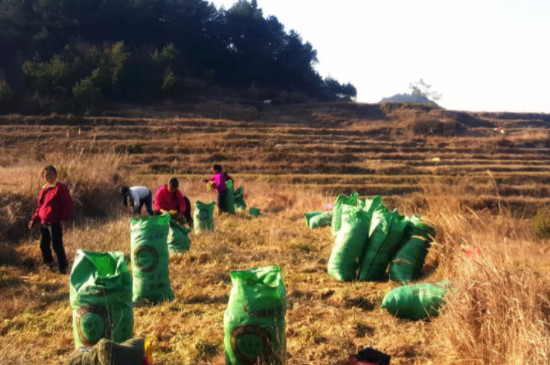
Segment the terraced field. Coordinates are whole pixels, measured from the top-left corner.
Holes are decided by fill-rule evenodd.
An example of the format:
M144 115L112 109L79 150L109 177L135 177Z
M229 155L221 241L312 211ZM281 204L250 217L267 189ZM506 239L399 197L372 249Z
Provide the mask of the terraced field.
M122 184L142 184L154 189L173 175L180 177L180 187L192 200L211 201L215 196L200 183L214 162L220 162L245 189L246 204L261 208L265 215L254 219L244 213L216 216L216 230L210 234L191 234L192 248L188 253L170 255L170 280L177 299L171 302L134 308L134 335L153 338L155 365L224 365L223 315L231 287L230 271L279 264L284 274L288 305L286 335L288 365L323 364L340 365L361 346L371 345L392 356L391 364L548 364L550 343L550 261L548 257L550 240L537 236L531 216L537 209L550 203L550 135L550 115L465 113L409 106L341 104L278 106L232 104L227 101L164 110L143 108L109 112L110 117L41 116L0 116L0 290L0 363L21 365L63 363L74 349L68 278L42 268L37 233L26 229L42 181L38 173L45 164L56 163L63 181L71 187L76 213L63 237L70 261L79 249L130 253L129 213L121 207L117 189ZM329 227L311 230L304 225L304 212L323 209L337 193L354 191L366 195L383 194L385 204L403 214L419 214L433 223L438 233L426 260L419 282L451 280L455 289L449 294L444 312L428 321L398 320L379 308L386 293L401 284L386 280L379 282L338 282L325 273L334 241ZM472 259L466 254L471 247L482 256Z
M286 107L260 106L249 121L234 121L229 119L198 117L190 112L173 112L172 117L158 118L49 116L45 117L4 116L0 118L0 146L4 156L32 155L39 159L42 152L53 147L66 151L100 153L110 151L128 155L128 169L146 175L173 174L197 179L208 173L211 163L220 161L229 172L245 180L263 179L278 184L296 184L330 193L358 191L364 195L381 194L390 198L418 192L430 193L430 185L442 183L459 188L462 201L475 208L492 208L499 204L528 215L538 207L549 203L550 161L550 116L537 114L460 113L410 107L349 104L331 104ZM215 114L216 107L202 113ZM504 135L494 129L502 126ZM224 106L217 105L221 116ZM251 114L249 107L242 112Z

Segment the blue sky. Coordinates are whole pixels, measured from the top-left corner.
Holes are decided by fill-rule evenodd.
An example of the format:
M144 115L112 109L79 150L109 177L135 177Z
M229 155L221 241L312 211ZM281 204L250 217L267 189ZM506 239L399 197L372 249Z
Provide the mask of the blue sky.
M438 103L447 109L475 111L550 112L550 0L337 0L256 0L265 15L274 15L289 30L294 29L317 50L319 62L315 67L323 77L330 76L342 82L351 82L358 90L357 101L374 103L385 97L408 91L409 84L421 78L443 96ZM229 9L236 0L216 0L210 2Z

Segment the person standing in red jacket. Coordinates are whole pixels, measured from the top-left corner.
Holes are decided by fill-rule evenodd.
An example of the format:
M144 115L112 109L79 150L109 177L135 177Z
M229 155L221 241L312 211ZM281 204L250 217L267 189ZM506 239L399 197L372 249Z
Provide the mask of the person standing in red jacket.
M41 224L41 230L40 247L42 254L44 264L52 270L54 263L51 248L52 245L56 254L60 273L67 273L68 263L63 245L62 234L63 229L66 223L73 213L73 202L68 189L66 185L57 181L57 170L52 166L46 166L42 173L44 179L46 183L42 188L39 195L37 207L28 226L31 230L39 221Z

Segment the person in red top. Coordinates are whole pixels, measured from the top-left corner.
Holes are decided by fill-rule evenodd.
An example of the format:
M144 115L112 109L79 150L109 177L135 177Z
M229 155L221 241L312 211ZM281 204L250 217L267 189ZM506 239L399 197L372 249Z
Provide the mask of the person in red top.
M72 217L73 211L73 202L69 190L67 186L57 181L57 170L52 166L46 166L42 173L44 179L46 183L42 188L39 195L37 207L28 225L31 230L39 221L41 224L41 230L40 247L42 254L44 264L52 270L54 263L51 249L52 245L56 254L60 273L67 273L68 263L65 252L62 237L62 232L66 222Z
M193 222L190 213L191 208L190 205L189 200L184 197L179 189L179 180L173 176L166 185L160 186L155 195L154 208L157 214L163 214L169 212L175 220L183 223L185 219L192 228Z

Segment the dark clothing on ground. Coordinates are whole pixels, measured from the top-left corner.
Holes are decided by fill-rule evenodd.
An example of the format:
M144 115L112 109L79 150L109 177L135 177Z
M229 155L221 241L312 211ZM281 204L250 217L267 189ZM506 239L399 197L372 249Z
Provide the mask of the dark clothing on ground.
M41 235L40 242L40 247L42 254L44 264L53 268L54 262L51 249L52 245L56 254L60 273L66 273L68 265L62 239L62 228L60 223L53 223L51 224L43 224L40 231Z
M221 190L223 191L218 191L218 195L217 204L220 212L225 212L227 211L226 206L226 200L227 190Z

